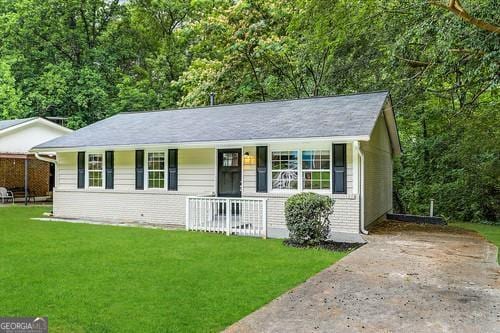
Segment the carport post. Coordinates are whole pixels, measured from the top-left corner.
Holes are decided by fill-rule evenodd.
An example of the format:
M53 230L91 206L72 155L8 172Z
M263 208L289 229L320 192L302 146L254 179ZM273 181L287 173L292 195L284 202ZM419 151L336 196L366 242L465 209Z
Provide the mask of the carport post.
M24 202L26 206L28 202L28 165L29 161L27 155L24 161Z

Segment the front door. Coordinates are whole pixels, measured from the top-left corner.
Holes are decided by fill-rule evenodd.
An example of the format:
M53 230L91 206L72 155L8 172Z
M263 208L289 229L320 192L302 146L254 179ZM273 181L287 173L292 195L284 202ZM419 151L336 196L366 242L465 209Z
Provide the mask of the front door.
M218 152L218 196L223 197L241 197L241 149L220 149Z
M53 163L49 163L49 192L53 192L53 188L55 187L55 164Z

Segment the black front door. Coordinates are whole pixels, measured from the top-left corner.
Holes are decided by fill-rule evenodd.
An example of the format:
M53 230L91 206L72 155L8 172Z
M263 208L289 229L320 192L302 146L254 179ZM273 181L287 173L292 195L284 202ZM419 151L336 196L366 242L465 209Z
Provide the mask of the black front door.
M222 149L218 151L218 196L223 197L241 197L241 149Z

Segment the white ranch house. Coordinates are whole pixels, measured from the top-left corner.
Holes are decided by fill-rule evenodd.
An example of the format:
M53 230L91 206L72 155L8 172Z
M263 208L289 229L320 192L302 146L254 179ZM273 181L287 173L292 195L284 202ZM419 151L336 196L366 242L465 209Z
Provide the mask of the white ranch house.
M332 196L335 200L334 212L330 219L334 237L345 240L356 240L365 230L365 226L382 217L392 209L392 188L393 156L400 154L400 145L390 97L387 91L363 94L183 109L119 114L33 148L39 155L56 152L56 180L53 211L55 217L115 222L139 222L234 234L282 238L288 235L284 214L284 204L289 196L304 191L311 191Z

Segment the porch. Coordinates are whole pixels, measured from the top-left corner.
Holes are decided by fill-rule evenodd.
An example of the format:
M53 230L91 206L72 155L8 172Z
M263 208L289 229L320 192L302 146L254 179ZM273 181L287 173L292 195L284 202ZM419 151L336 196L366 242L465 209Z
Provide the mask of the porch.
M46 201L52 197L52 191L54 184L54 165L37 159L31 154L0 153L0 186L13 193L14 197L14 202L25 202L23 203Z
M235 235L261 237L267 238L267 198L244 198L214 197L206 196L202 197L196 196L188 196L186 199L186 230L200 231L222 233L229 235Z

